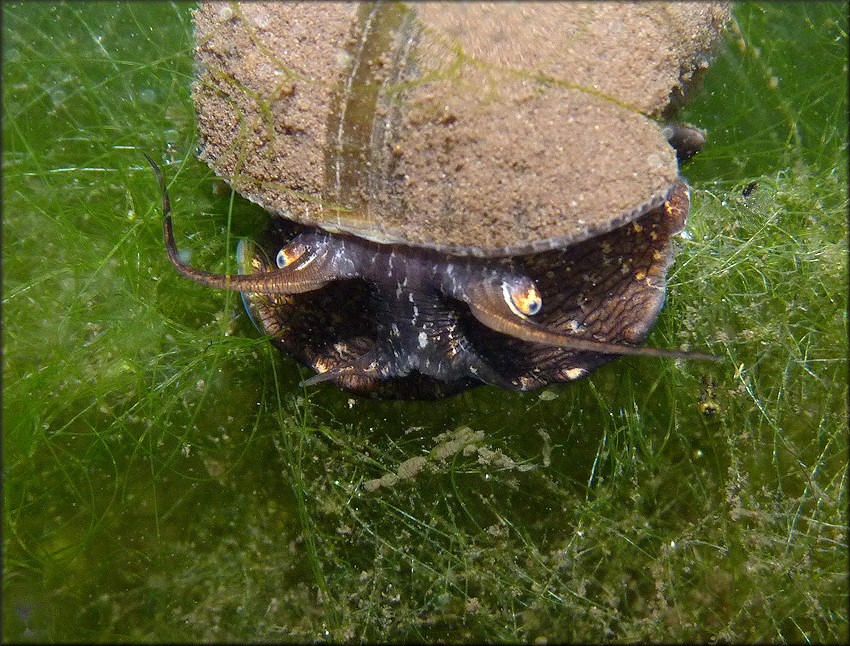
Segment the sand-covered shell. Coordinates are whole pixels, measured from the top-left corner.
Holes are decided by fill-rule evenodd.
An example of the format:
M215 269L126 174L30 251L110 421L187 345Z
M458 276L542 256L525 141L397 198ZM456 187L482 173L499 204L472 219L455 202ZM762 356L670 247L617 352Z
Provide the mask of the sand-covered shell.
M382 242L426 247L454 254L504 256L561 248L609 231L659 206L668 198L679 176L676 155L656 119L679 100L707 65L713 45L730 14L725 3L494 3L318 3L204 3L195 15L198 79L194 88L204 159L243 196L293 221Z

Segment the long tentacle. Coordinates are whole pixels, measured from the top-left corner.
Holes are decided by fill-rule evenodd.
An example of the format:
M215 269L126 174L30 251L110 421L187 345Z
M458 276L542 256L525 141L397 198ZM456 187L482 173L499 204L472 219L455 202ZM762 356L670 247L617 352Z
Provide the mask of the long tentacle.
M588 339L550 329L514 312L506 300L501 286L488 281L467 288L467 302L473 315L480 322L494 330L525 341L564 348L569 350L594 352L607 354L649 356L709 360L721 360L720 356L705 354L634 346Z
M170 261L180 274L187 278L208 286L236 291L269 294L290 294L307 292L320 288L336 277L329 255L322 249L311 248L307 245L296 242L287 247L285 256L291 260L283 267L269 272L250 274L218 274L200 270L183 263L180 259L173 232L172 219L170 213L170 201L161 170L149 156L145 155L155 172L162 191L164 220L163 227L166 250Z

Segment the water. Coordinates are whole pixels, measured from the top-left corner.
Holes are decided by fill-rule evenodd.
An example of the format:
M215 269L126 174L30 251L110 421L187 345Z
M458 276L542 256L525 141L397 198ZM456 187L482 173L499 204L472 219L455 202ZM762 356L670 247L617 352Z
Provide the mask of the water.
M310 375L257 338L237 295L214 292L179 278L164 258L157 184L141 152L164 163L178 231L197 266L224 272L229 261L221 232L231 210L230 197L210 192L212 175L197 159L190 91L192 73L190 7L157 3L42 5L4 5L4 160L15 160L4 172L4 638L9 640L392 639L571 639L846 638L846 624L823 620L830 608L842 616L847 592L843 473L846 468L846 244L846 18L843 4L742 6L739 30L684 117L709 131L709 142L685 171L696 191L692 231L672 269L670 302L649 342L663 348L685 342L728 355L722 366L622 358L578 384L519 395L483 388L436 404L360 400L326 385L304 391L296 385ZM260 209L236 199L230 216L233 235L256 235L267 223ZM721 413L708 419L698 409L706 373L716 376ZM760 186L746 199L739 192L756 177Z

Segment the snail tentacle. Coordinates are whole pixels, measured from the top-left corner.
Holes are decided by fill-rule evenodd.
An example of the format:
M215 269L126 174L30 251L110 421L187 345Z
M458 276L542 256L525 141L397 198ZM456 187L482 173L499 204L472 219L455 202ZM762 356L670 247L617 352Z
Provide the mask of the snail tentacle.
M622 344L592 340L554 330L536 323L525 316L518 317L502 285L486 281L467 287L467 302L474 317L483 324L498 332L529 342L558 347L574 351L596 352L606 354L713 360L722 359L715 355L633 346Z
M172 264L182 276L211 287L236 291L269 294L292 294L313 291L338 278L351 277L335 255L331 253L327 237L314 235L299 236L279 251L276 259L279 269L263 273L245 274L217 274L192 267L181 260L174 236L172 218L170 214L170 200L161 170L149 156L145 154L155 173L161 189L164 215L163 230L167 254Z

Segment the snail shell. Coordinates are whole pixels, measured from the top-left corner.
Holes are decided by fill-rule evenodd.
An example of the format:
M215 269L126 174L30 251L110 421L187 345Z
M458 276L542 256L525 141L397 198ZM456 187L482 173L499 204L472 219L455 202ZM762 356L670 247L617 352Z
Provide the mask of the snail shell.
M436 3L249 3L238 5L207 3L195 15L199 79L194 89L204 159L242 195L276 214L330 231L349 233L375 241L425 247L451 253L493 257L560 248L606 232L662 204L679 176L675 152L654 120L684 92L705 65L729 8L716 4Z

